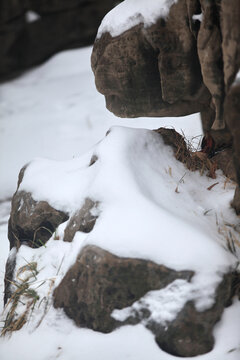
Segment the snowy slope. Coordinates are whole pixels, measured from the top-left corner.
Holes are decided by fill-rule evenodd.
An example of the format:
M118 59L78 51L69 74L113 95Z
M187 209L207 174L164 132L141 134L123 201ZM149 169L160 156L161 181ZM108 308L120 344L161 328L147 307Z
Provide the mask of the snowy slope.
M221 173L216 181L220 183L210 191L206 190L214 181L187 173L180 163L178 167L169 161L168 155L164 153L158 166L156 157L157 145L152 145L152 137L144 130L138 130L138 142L134 131L116 127L105 139L93 149L93 145L101 139L112 125L116 125L146 128L157 128L161 126L172 126L189 137L201 134L200 122L198 114L183 118L145 119L118 119L106 110L103 97L96 92L90 65L91 48L61 53L53 58L45 64L0 87L0 163L1 167L0 188L0 200L9 197L15 191L18 171L26 163L36 157L70 161L57 163L40 159L33 162L22 186L30 190L33 176L40 184L44 184L44 175L32 173L42 165L56 186L48 191L47 187L36 186L32 189L36 198L44 196L54 205L73 211L88 190L91 196L100 197L105 214L88 238L78 233L80 244L96 243L120 255L144 256L159 262L163 261L156 250L156 231L162 231L162 237L166 236L165 228L158 220L160 215L165 225L175 223L175 228L171 228L170 244L177 247L182 256L168 256L167 250L161 254L167 262L176 268L182 268L185 261L191 260L189 254L181 252L175 240L176 231L182 233L187 242L196 241L198 251L194 254L196 260L201 252L210 266L210 272L216 265L222 273L234 261L231 256L223 250L224 238L218 234L215 213L219 214L220 223L237 221L228 205L233 193L233 187L229 183L224 189L224 180ZM10 340L0 339L0 360L33 359L46 360L54 359L71 360L77 359L90 360L100 359L109 360L135 359L168 360L176 358L159 350L152 335L141 325L124 327L106 336L89 330L76 328L74 324L61 313L50 308L41 325L33 332L30 325L13 335ZM239 360L239 351L230 351L240 346L239 336L240 330L239 322L234 320L240 316L239 302L235 302L231 307L225 310L222 320L215 326L216 346L211 353L197 357L202 360ZM2 291L4 264L8 249L6 220L9 212L9 202L5 202L0 205L2 225L0 225L1 248L0 259L1 292ZM82 170L86 176L85 182L79 180L76 194L76 187L64 187L69 169L76 170L76 183ZM127 242L128 229L131 224L142 224L132 243ZM101 166L97 162L86 172L86 165L94 150L103 160ZM62 259L61 252L70 251L68 244L59 241L59 252L51 271ZM136 248L137 237L144 238L152 225L150 242ZM23 246L19 254L19 264L27 258L32 256L30 250ZM128 199L129 210L119 224L116 219ZM145 205L152 215L145 220L147 211L134 213L135 208L141 209ZM39 263L46 262L51 256L46 259L40 254L45 249L41 248L37 250ZM142 149L145 145L145 136L149 137L149 152L143 153ZM197 271L203 269L204 263L192 261ZM42 273L41 277L46 280L57 273ZM65 269L75 260L70 257L61 270ZM111 154L106 149L111 141L115 144ZM119 235L113 245L111 241L117 229ZM217 279L209 276L209 284L217 284ZM74 241L72 246L79 250L79 241ZM198 193L195 188L201 184L203 192ZM105 224L113 221L113 226L107 230ZM201 240L209 245L209 251L204 247ZM216 250L219 255L212 260L212 255ZM55 252L55 244L52 248L52 257ZM123 168L114 165L123 163ZM107 170L109 177L103 176ZM179 193L174 192L178 185ZM225 211L219 211L221 205ZM51 251L51 239L48 246ZM87 151L86 156L79 156ZM163 206L168 201L169 207ZM74 197L78 202L71 201ZM210 274L205 273L205 279ZM131 156L127 156L130 150Z
M87 197L99 202L99 217L93 230L89 234L78 232L72 243L62 241L67 222L60 225L56 232L59 240L54 240L56 234L43 246L35 250L23 245L17 255L17 270L31 263L37 263L38 272L31 284L31 288L38 292L39 299L24 328L13 335L9 341L4 340L0 341L3 359L14 359L16 343L24 358L30 353L24 350L24 338L36 345L36 334L42 338L42 332L53 334L47 341L47 350L40 349L39 359L49 359L53 358L74 359L78 356L86 360L99 356L95 349L89 351L87 346L89 342L99 347L103 357L110 359L116 351L112 344L116 341L119 347L121 341L125 341L126 349L122 349L113 356L120 360L124 356L137 359L140 351L131 344L140 336L148 339L142 350L146 356L157 357L157 350L152 338L142 326L131 327L127 326L109 335L103 335L92 331L79 329L60 311L51 307L51 295L77 257L81 248L89 244L97 245L119 256L146 259L179 270L193 269L196 273L190 283L185 280L177 280L162 290L150 292L131 307L121 310L114 311L113 316L119 320L124 320L132 311L140 309L143 302L147 303L153 317L164 321L173 319L183 307L186 301L193 300L197 309L202 312L213 305L215 290L223 274L231 268L235 268L237 260L227 249L225 238L220 235L218 229L230 220L237 225L238 219L229 207L229 196L233 195L234 187L230 184L225 185L225 177L219 172L216 180L190 171L174 158L172 149L164 144L159 135L149 130L114 127L104 139L83 156L69 161L56 161L36 159L27 168L19 190L30 191L35 200L45 200L55 207L73 215ZM221 323L216 326L215 332L217 345L209 355L201 355L201 359L238 359L239 351L230 351L238 346L239 341L234 332L240 328L232 318L240 313L240 303L236 301L225 313ZM226 330L233 335L222 343L218 340ZM23 298L15 311L20 315L25 309ZM158 356L170 360L175 358L159 350ZM99 159L89 167L90 160L94 154ZM79 336L81 347L73 341ZM217 180L218 184L212 190L208 190ZM211 211L205 216L211 205ZM184 182L178 181L184 177ZM178 192L174 191L178 185Z
M179 130L183 129L187 135L201 135L201 128L198 113L187 117L161 119L157 118L119 119L106 110L104 97L95 90L94 78L90 66L91 47L83 49L64 52L55 56L45 64L27 73L15 80L0 86L0 164L2 169L0 179L0 199L10 196L15 191L18 173L23 165L35 157L47 157L51 159L70 159L83 153L101 139L106 133L110 126L119 124L125 126L149 128L157 128L161 126L172 126Z
M61 160L71 159L83 153L89 149L104 136L110 126L119 124L133 127L156 128L163 126L175 127L179 131L183 130L189 137L201 134L199 115L195 114L187 117L157 119L159 118L119 119L106 110L103 96L96 91L93 76L90 65L91 47L83 49L63 52L55 56L45 64L30 71L17 79L0 86L0 165L1 169L0 182L0 202L12 196L16 189L18 174L22 166L36 157L42 157ZM0 254L1 269L0 274L0 292L3 292L3 282L4 266L8 251L8 243L6 235L7 228L6 223L9 212L9 203L4 201L1 205L1 219L0 224L2 248ZM2 307L2 296L0 302L0 310ZM1 222L6 224L1 228Z

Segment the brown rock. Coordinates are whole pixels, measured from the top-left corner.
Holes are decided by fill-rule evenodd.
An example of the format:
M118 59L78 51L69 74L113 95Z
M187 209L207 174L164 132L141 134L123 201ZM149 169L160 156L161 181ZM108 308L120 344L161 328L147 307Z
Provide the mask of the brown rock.
M239 214L240 216L240 187L238 186L236 186L236 188L233 201L232 202L232 206L235 210L238 216Z
M167 330L163 327L156 324L151 324L156 332L156 341L161 348L172 355L183 357L190 357L206 353L212 350L214 345L213 329L215 324L220 319L224 309L228 304L231 293L232 274L228 274L223 279L216 291L215 304L210 309L200 312L197 311L193 302L187 302L182 310L180 311L175 320L167 324Z
M9 221L8 236L10 243L10 248L15 247L19 248L22 243L31 247L39 247L45 244L50 237L51 237L58 226L68 219L68 215L61 211L57 210L52 207L45 201L36 201L32 198L31 194L23 191L18 191L13 195L11 212Z
M137 324L144 318L144 324L155 334L158 345L165 351L176 356L194 356L208 352L213 348L214 340L212 333L215 323L219 320L231 294L231 274L226 275L216 291L216 300L212 308L201 312L197 311L193 302L187 302L174 321L164 324L156 320L147 321L151 314L149 308L142 307L140 311L135 313L123 322L115 320L111 315L113 309L120 309L130 306L151 290L163 289L176 279L184 279L190 282L193 275L193 271L185 271L177 272L162 265L158 265L150 261L118 257L96 246L85 246L79 255L75 263L65 276L61 283L54 291L54 307L63 308L66 314L75 321L77 325L106 333L110 332L119 326L127 324Z
M222 170L225 176L229 179L236 182L237 180L236 175L236 171L233 160L233 152L231 148L227 148L219 152L215 155L213 156L211 160L214 162L216 162L218 168Z
M159 19L156 24L144 29L142 23L116 37L112 37L107 32L95 42L92 55L92 67L94 72L97 89L106 96L106 107L118 116L125 117L152 116L180 116L203 110L209 102L209 93L203 84L196 46L195 32L189 29L189 19L186 15L188 10L193 11L191 7L187 8L185 0L180 0L177 4L172 6L167 20Z
M143 29L143 23L113 38L107 33L95 42L92 58L92 64L98 90L105 95L107 107L116 114L123 117L152 116L177 116L198 111L204 111L211 106L214 115L209 124L214 130L220 130L226 128L223 116L223 105L225 94L232 82L240 66L240 31L238 21L240 14L240 0L235 1L181 0L172 6L166 20L160 18L154 25ZM197 21L194 17L202 12L202 21ZM208 98L204 84L212 96ZM199 101L198 106L195 101Z
M95 202L88 198L86 198L84 203L81 209L74 214L69 221L67 227L65 228L64 235L64 241L71 242L73 239L77 231L81 231L85 233L89 233L93 228L98 217L99 216L95 214L98 212L98 202Z
M69 317L73 319L77 325L99 331L104 332L110 332L119 325L117 321L112 318L111 314L114 309L121 309L130 305L151 290L163 288L177 278L189 280L193 276L193 271L187 271L177 272L149 261L127 258L120 258L102 249L95 246L86 246L81 252L72 268L69 270L60 284L54 291L54 307L61 307Z
M233 85L230 89L226 97L224 107L224 117L227 124L231 133L233 141L233 149L234 153L233 157L237 175L237 181L240 186L240 121L239 117L240 111L240 82Z
M239 191L240 183L240 120L239 116L240 112L240 82L236 82L230 89L226 97L224 105L224 118L230 130L232 136L233 142L233 163L235 168L236 180L238 184L236 188L234 198L232 202L232 206L235 210L238 215L240 214L240 189Z
M221 18L220 16L221 23L222 43L223 59L224 69L224 73L225 93L227 93L233 82L235 78L237 72L240 68L240 28L239 24L240 14L240 0L221 0Z
M213 129L218 130L224 128L223 117L224 84L223 64L222 55L220 21L220 0L215 0L211 1L205 0L200 0L203 16L197 39L197 44L198 52L204 84L206 85L212 96L212 100L216 114Z
M19 187L23 179L25 171L28 165L27 163L20 171L18 181L17 190L13 196L11 206L11 211L8 226L8 236L10 243L10 250L14 247L19 248L23 243L31 247L39 247L45 244L48 239L52 236L57 227L68 219L68 215L61 211L57 210L52 207L45 201L36 201L33 199L31 194L24 191L19 191Z

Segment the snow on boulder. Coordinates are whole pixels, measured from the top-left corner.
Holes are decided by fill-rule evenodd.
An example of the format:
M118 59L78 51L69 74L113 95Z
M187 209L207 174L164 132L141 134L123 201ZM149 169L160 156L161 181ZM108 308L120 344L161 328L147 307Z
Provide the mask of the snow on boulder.
M138 0L137 2L133 0L125 0L119 4L108 13L104 18L98 30L97 38L101 38L102 34L108 32L114 37L119 35L137 25L143 23L145 27L148 27L155 23L160 18L166 19L169 13L170 9L173 4L177 3L178 0L151 0L147 2L144 0Z
M204 110L209 105L210 95L202 81L201 69L198 57L196 37L199 23L192 20L192 16L199 11L200 6L196 1L182 0L161 0L145 1L125 0L106 15L99 29L97 38L94 45L92 55L92 67L95 77L96 86L99 92L105 95L107 108L116 115L122 117L157 116L181 116Z
M49 311L58 314L59 308L79 326L106 333L126 324L142 324L153 333L160 348L168 353L179 356L193 356L209 352L214 346L214 326L233 297L232 285L239 255L237 245L229 242L236 236L238 219L229 205L235 187L219 171L213 173L208 160L203 160L190 152L181 135L170 129L149 130L114 127L108 131L105 138L84 156L63 162L36 158L20 172L18 188L12 200L12 209L9 224L9 237L12 247L6 267L5 282L5 324L2 333L20 329L27 321L29 331L33 331L40 326ZM55 326L58 317L53 315ZM226 223L232 225L226 231Z

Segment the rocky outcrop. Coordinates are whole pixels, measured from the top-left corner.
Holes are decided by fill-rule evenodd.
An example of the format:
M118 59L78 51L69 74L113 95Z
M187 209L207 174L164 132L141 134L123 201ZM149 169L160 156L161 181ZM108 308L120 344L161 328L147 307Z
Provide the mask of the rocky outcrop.
M111 30L106 27L100 31L99 36L95 42L92 55L92 66L98 91L105 95L107 108L118 116L125 117L154 116L180 116L200 111L202 115L203 131L207 134L211 134L214 140L216 149L221 149L227 147L233 147L233 158L239 186L240 182L239 146L240 142L240 123L238 119L240 98L239 85L232 88L233 83L240 66L240 29L239 25L240 7L240 0L235 1L221 0L180 0L172 3L167 16L159 14L159 18L154 23L144 24L143 17L139 16L139 24L115 36L111 35ZM114 26L119 26L117 21Z
M233 162L235 166L236 172L236 179L238 183L235 193L234 199L232 203L233 208L235 209L237 214L240 214L240 194L239 190L240 184L240 116L239 118L240 110L240 81L238 80L232 85L227 94L224 105L224 118L230 130L232 136L233 148Z
M219 130L225 127L223 119L223 103L225 95L232 83L240 66L240 33L238 22L240 11L240 1L223 1L215 0L210 2L206 0L179 0L171 6L167 17L160 14L155 23L145 25L143 21L139 20L139 24L116 36L112 36L109 31L100 31L100 37L95 41L92 57L92 66L95 76L97 89L105 95L107 107L116 114L123 117L152 116L177 116L204 110L208 107L210 98L215 112L213 130ZM210 92L211 98L207 97Z
M0 79L4 79L31 66L38 64L57 52L66 49L84 46L93 43L97 30L102 18L116 3L114 0L97 1L73 0L63 1L65 0L44 1L32 0L28 1L24 0L2 0L0 4L0 41L1 45L0 60Z
M211 351L214 346L213 328L236 291L236 260L205 232L196 231L192 224L196 223L196 228L203 227L206 218L208 226L212 220L213 230L216 226L215 213L207 219L211 196L209 192L217 183L206 178L203 169L207 169L212 177L216 168L204 153L190 151L183 137L174 130L162 128L154 130L115 128L107 133L107 137L82 159L74 159L57 165L58 171L54 171L54 161L36 160L23 168L19 174L18 188L13 197L11 215L9 221L9 238L11 250L6 266L5 279L5 301L8 324L3 333L21 328L10 325L30 323L34 331L43 320L51 304L60 309L80 327L89 328L99 332L108 333L124 325L142 324L154 334L156 342L162 350L175 356L190 357ZM203 199L194 199L198 188L202 187ZM181 213L194 213L189 224ZM185 232L178 237L174 224ZM190 201L184 209L183 195ZM216 257L216 262L208 255L209 249ZM224 185L224 179L220 176L218 184ZM200 170L203 176L189 171ZM186 188L182 181L186 174ZM62 193L71 186L71 192ZM204 259L203 266L197 259ZM217 226L220 232L221 218ZM181 253L184 246L187 254ZM171 207L173 202L176 210ZM150 214L146 214L146 207Z
M111 316L114 309L122 309L130 306L151 290L161 290L178 279L183 279L190 283L193 274L192 270L177 272L162 265L158 265L153 262L139 259L121 258L95 246L86 246L80 253L75 263L65 276L61 283L54 291L54 307L63 308L66 314L80 326L107 333L122 325L138 323L142 321L155 335L158 345L165 351L171 354L184 357L197 355L208 352L213 348L214 340L212 333L213 327L220 317L231 293L231 275L226 276L218 287L215 304L209 310L198 312L192 301L187 302L173 321L163 322L151 318L151 309L142 305L139 311L132 314L123 322L117 320Z
M121 309L131 305L142 297L149 291L163 288L176 279L183 279L190 280L194 272L188 271L178 272L156 264L152 262L138 259L120 258L102 249L95 246L87 246L82 250L73 266L65 276L61 283L54 292L54 306L63 308L68 316L74 320L77 325L90 328L94 330L109 333L120 324L110 316L114 309Z
M99 202L88 198L85 199L80 209L72 214L69 218L69 214L56 209L49 205L47 201L35 201L31 193L21 190L20 186L24 176L27 165L20 171L18 183L18 188L12 199L11 210L8 226L8 235L10 243L10 250L14 247L18 248L23 244L27 245L34 248L40 247L45 244L54 233L58 226L62 223L69 219L64 232L64 241L68 242L72 241L77 231L88 233L92 230L100 214L99 206ZM237 177L233 161L232 149L225 149L212 156L211 160L206 157L203 153L196 153L189 150L183 136L178 133L173 129L159 128L154 131L160 135L166 145L171 146L176 159L183 163L189 170L193 171L200 170L200 171L207 170L210 177L215 177L215 171L218 167L230 180L237 181ZM233 205L239 213L237 197L236 193ZM90 167L98 160L94 154L89 164ZM235 157L237 162L237 155Z
M103 33L100 39L96 40L92 55L92 66L98 91L105 95L107 108L118 116L125 117L152 116L180 116L203 110L210 100L209 92L203 84L200 65L197 52L196 35L196 30L191 31L189 24L193 12L188 15L185 1L181 0L171 7L167 20L160 18L155 25L147 27L142 23L126 31L119 36L113 37L108 33Z

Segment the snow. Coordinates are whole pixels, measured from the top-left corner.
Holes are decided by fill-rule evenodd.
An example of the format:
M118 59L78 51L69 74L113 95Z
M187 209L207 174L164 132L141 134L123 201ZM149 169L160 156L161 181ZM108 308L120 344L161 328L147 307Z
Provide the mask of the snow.
M194 21L198 21L202 22L203 20L203 13L199 14L196 14L192 16L192 18Z
M103 334L84 329L78 329L60 312L53 312L49 311L45 320L38 328L35 332L30 334L27 327L17 332L9 339L1 339L1 346L0 348L1 360L14 360L19 359L32 360L33 356L35 360L51 360L55 359L66 360L76 360L80 359L85 360L110 360L114 359L145 360L149 358L152 360L175 360L180 358L164 353L156 344L153 336L143 325L127 326L121 328L109 334ZM236 300L233 305L225 310L222 319L216 326L214 331L216 340L215 347L210 353L195 357L188 357L189 360L239 360L239 342L240 322L235 320L240 318L240 307Z
M229 188L223 190L225 179L221 174L218 179L210 179L188 170L174 158L171 148L164 145L163 141L158 134L148 130L119 127L113 127L105 138L84 156L63 162L57 162L41 159L33 161L26 170L19 191L31 192L35 200L45 200L52 206L58 209L72 214L81 207L86 197L100 202L101 216L94 229L87 238L86 243L92 243L120 256L140 258L145 258L181 271L187 268L207 273L208 280L210 271L226 272L232 263L231 256L215 241L216 232L209 235L209 220L212 220L211 225L216 227L215 213L219 213L217 207L209 217L204 216L204 212L207 208L210 198L218 192L224 195L229 192ZM218 180L221 185L211 193L207 188ZM89 166L90 160L94 153L98 158L94 165ZM179 185L179 194L175 191L179 181L184 175L184 184ZM131 234L131 241L129 241L129 229L130 225L134 230ZM173 170L171 176L166 172L169 167ZM189 249L179 257L182 248ZM183 234L180 242L177 234Z
M240 70L239 70L236 75L234 82L233 82L232 86L236 86L239 85L240 81Z
M220 215L218 202L214 203L217 192L221 197L221 211L234 219L237 225L237 218L228 207L228 202L222 202L230 192L233 197L234 187L224 188L225 179L220 173L217 179L210 179L205 176L200 176L199 172L191 172L175 159L172 149L165 145L161 137L153 131L120 127L110 128L108 135L84 156L63 162L38 159L32 162L27 168L19 190L30 192L36 201L44 200L57 209L73 214L82 206L86 197L99 202L100 216L92 232L85 236L82 246L92 244L101 247L118 256L147 259L177 270L192 270L196 272L188 290L185 289L185 300L194 299L199 312L213 306L215 290L225 273L236 266L236 258L223 248L216 224L216 216ZM31 262L35 261L39 264L40 260L22 254L17 255ZM208 188L218 180L220 186L210 193ZM212 201L212 212L207 218L204 213ZM94 154L99 159L90 167L90 161ZM40 267L45 268L48 263L48 256L44 255L45 261ZM183 290L181 284L178 288L177 298ZM171 176L165 171L172 168ZM179 185L179 181L184 177L184 183ZM73 253L79 254L80 248ZM179 186L179 192L174 191ZM43 249L45 254L49 249ZM165 306L160 302L160 308ZM175 305L179 309L176 300Z
M136 313L140 315L143 309L148 309L151 315L142 323L147 324L152 322L155 321L164 325L167 326L167 322L170 322L174 320L179 312L181 311L187 301L193 300L196 295L196 289L192 289L191 285L187 280L177 279L163 289L148 292L144 297L137 301L131 306L120 310L114 310L112 314L113 318L119 321L125 321L129 317Z
M185 300L191 297L200 310L211 306L213 293L223 274L230 267L235 266L236 258L226 250L225 232L226 224L237 225L238 219L229 205L235 188L230 181L226 185L224 176L219 171L215 180L188 171L173 158L171 149L163 145L157 134L142 128L175 127L177 131L183 130L188 138L202 133L198 114L180 118L162 118L118 119L106 110L103 97L96 92L90 66L91 48L60 53L45 64L28 72L18 79L1 85L0 90L0 164L2 170L0 180L0 238L1 242L0 263L0 291L3 291L4 264L8 253L7 226L6 222L9 214L9 198L16 189L17 175L22 166L30 161L21 188L32 191L36 199L45 198L53 205L72 214L82 205L86 196L100 202L100 216L90 234L77 233L72 243L62 242L63 234L67 223L61 224L57 231L58 241L51 238L44 247L32 250L26 246L21 247L17 256L17 267L25 266L27 262L37 262L39 272L36 278L30 279L32 288L38 292L40 300L28 323L9 338L0 338L0 360L30 359L43 360L60 359L64 360L131 359L171 360L177 358L161 351L154 341L154 337L143 325L125 326L109 334L102 334L86 329L80 329L59 310L53 309L50 294L60 282L69 267L74 263L81 248L88 244L98 245L120 256L142 257L178 269L192 269L197 272L190 283L179 279L161 292L149 292L142 300L164 321L176 315ZM220 322L215 326L214 333L216 341L213 352L194 358L204 360L238 360L240 351L239 332L240 305L236 298L232 306L226 308ZM88 166L93 155L99 158L92 166ZM140 310L140 302L132 306ZM218 182L210 191L206 188ZM135 309L123 309L122 317L126 310L130 312ZM23 309L23 305L18 308L20 313ZM226 231L234 231L230 226ZM104 137L110 127L110 133ZM175 192L177 186L179 193Z
M29 24L30 23L34 22L40 19L41 18L40 15L33 11L27 11L25 15L26 20Z
M113 38L119 35L133 27L141 23L146 27L153 25L160 18L166 18L172 5L176 4L178 0L125 0L118 5L109 12L103 19L98 31L97 38L101 37L103 33L109 32Z
M188 117L170 118L153 118L119 119L106 110L104 97L96 91L93 76L90 65L91 47L80 50L67 51L55 56L45 64L28 72L19 78L0 86L0 162L2 170L0 180L0 200L11 196L16 189L18 174L22 166L36 157L43 157L58 160L66 160L80 155L88 150L104 136L110 126L119 124L126 126L154 129L162 126L173 127L178 131L184 130L186 136L201 135L201 130L199 114L194 114Z

